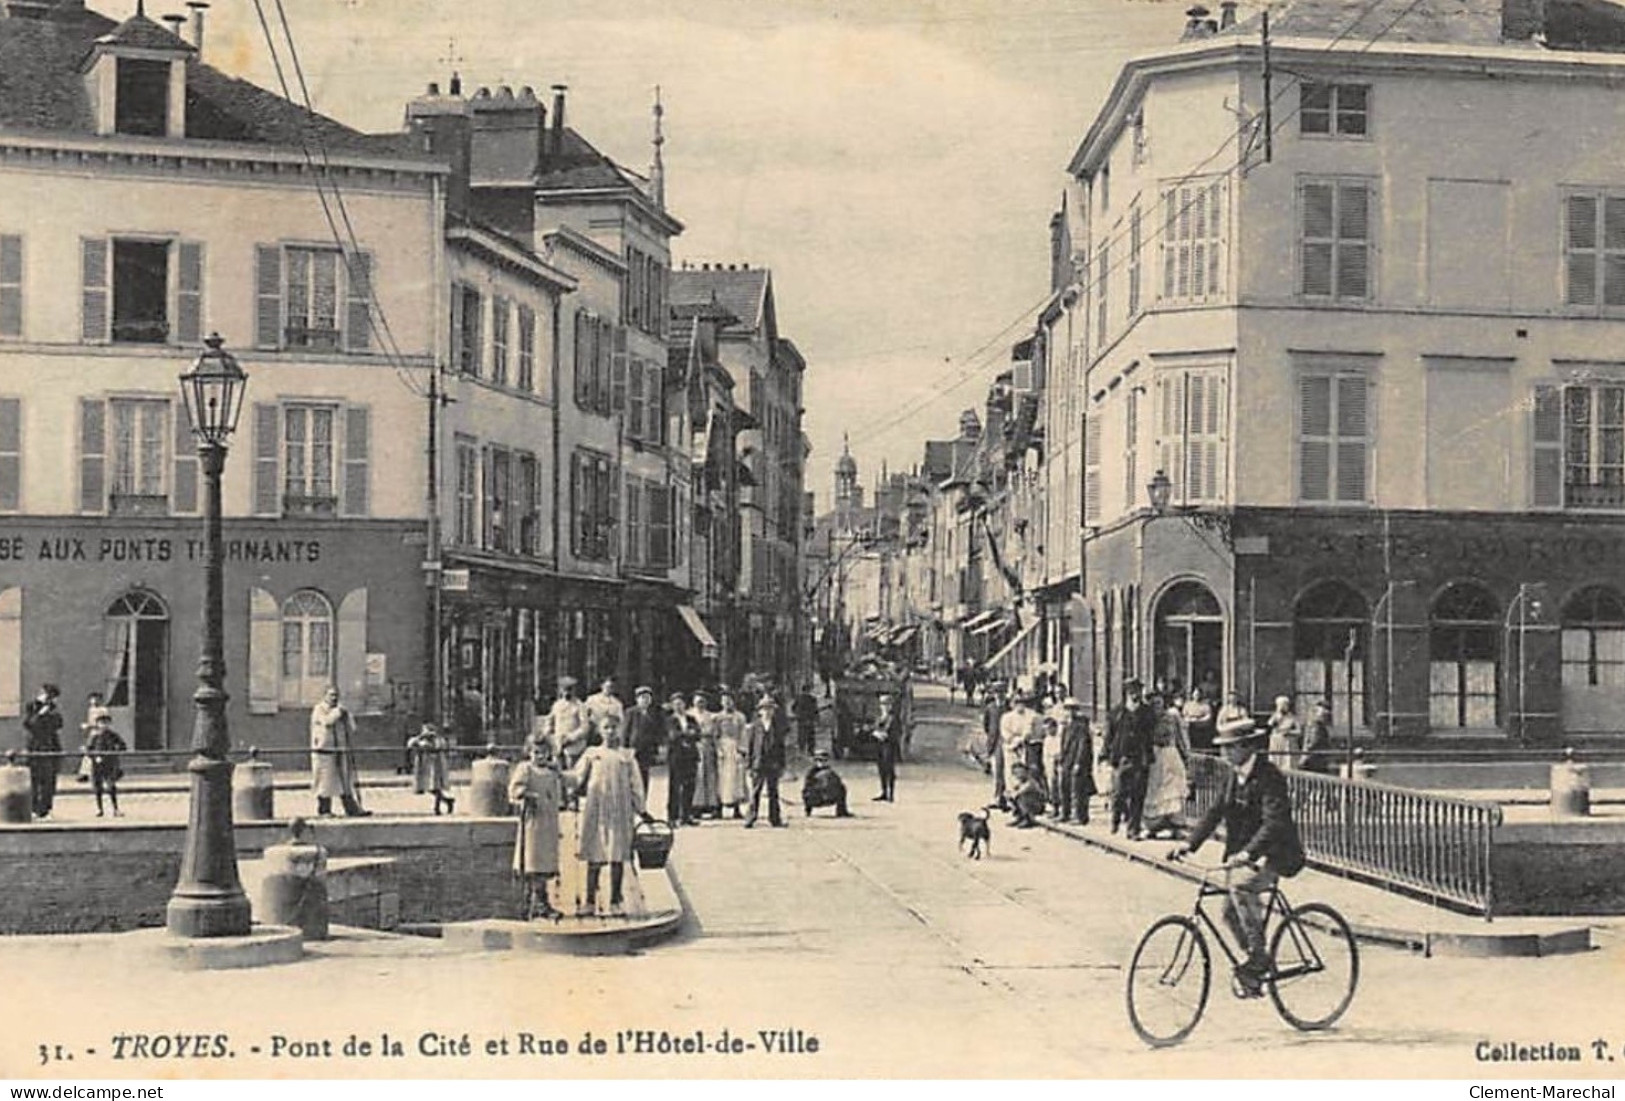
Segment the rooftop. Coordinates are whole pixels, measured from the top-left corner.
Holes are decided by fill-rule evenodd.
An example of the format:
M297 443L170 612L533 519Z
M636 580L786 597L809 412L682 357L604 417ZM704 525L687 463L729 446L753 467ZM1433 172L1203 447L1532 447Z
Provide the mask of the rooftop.
M687 266L672 271L669 296L674 309L715 302L734 316L746 329L755 330L763 325L771 278L768 269L737 265L705 264L698 267Z

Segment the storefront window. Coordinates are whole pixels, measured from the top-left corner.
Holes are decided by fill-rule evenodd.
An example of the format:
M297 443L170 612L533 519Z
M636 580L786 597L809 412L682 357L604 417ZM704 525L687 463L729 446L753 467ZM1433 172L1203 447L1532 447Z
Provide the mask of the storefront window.
M294 594L283 604L281 622L282 636L281 703L291 706L312 706L320 700L333 678L333 633L334 619L332 606L324 596L312 590L303 590Z
M1174 585L1163 594L1157 603L1154 625L1155 637L1155 682L1168 692L1188 691L1193 684L1217 683L1223 664L1224 648L1224 622L1221 606L1212 592L1200 582L1186 581Z
M1446 588L1434 601L1430 626L1430 721L1433 728L1496 728L1499 722L1500 638L1502 627L1499 607L1493 596L1477 584L1459 583Z
M1614 588L1594 585L1576 592L1564 605L1562 615L1562 653L1561 670L1564 729L1571 731L1597 731L1617 729L1618 716L1625 703L1625 601Z
M1294 619L1295 691L1297 715L1308 716L1315 701L1322 699L1331 701L1334 726L1345 728L1353 722L1368 723L1365 694L1365 657L1370 639L1366 604L1361 595L1342 582L1330 581L1313 586L1298 599Z

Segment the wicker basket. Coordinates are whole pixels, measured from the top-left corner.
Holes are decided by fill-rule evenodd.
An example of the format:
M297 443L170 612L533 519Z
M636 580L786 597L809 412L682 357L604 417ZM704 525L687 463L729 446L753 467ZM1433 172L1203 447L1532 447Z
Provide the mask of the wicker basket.
M638 866L643 869L657 869L665 867L669 855L674 845L675 835L671 825L662 819L639 823L634 832L633 847Z

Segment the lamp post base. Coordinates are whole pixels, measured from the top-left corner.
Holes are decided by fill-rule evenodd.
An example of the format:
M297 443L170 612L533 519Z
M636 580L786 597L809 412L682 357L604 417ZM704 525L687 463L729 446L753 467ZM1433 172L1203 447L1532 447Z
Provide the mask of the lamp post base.
M190 815L179 881L167 905L166 926L173 936L195 938L242 936L251 932L251 905L241 886L238 875L231 807L231 761L194 757L188 767L191 777Z

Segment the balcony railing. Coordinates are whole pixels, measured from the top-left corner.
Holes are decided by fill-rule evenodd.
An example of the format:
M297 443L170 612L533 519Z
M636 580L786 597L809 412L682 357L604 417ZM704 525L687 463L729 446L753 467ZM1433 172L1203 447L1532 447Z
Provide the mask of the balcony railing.
M290 517L330 517L336 515L338 502L336 496L328 495L315 495L287 493L284 497L284 515Z
M109 513L113 515L150 517L165 516L169 514L169 500L166 494L152 494L120 491L116 489L109 494Z
M1310 864L1491 917L1494 905L1491 855L1495 830L1502 822L1502 809L1495 803L1449 797L1369 781L1345 779L1286 769L1294 816ZM1193 822L1218 800L1229 765L1217 757L1193 753L1190 764Z
M1625 509L1625 485L1589 484L1567 484L1565 488L1565 502L1567 507L1590 509Z

